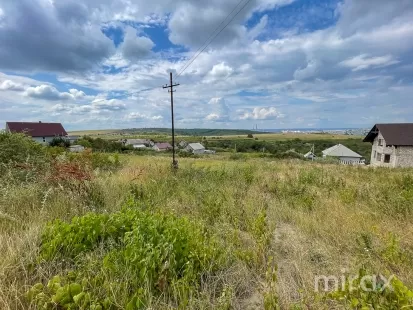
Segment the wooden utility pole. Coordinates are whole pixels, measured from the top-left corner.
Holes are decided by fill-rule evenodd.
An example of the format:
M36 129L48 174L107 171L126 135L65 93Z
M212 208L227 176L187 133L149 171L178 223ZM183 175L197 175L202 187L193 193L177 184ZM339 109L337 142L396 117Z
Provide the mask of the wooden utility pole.
M171 95L171 109L172 129L172 140L173 156L172 167L176 169L178 168L178 163L175 156L175 137L174 120L174 116L173 97L173 93L175 92L173 88L180 85L181 84L173 84L173 81L172 72L170 72L170 85L167 84L163 87L164 89L169 88L168 91Z

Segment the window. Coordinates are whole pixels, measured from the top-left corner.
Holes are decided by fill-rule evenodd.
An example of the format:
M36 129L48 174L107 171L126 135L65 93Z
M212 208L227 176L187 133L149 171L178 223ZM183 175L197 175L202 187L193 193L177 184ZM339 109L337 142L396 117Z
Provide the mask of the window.
M46 142L46 140L44 136L43 138L43 142Z
M374 151L374 155L373 158L377 158L377 153L378 152Z
M381 146L383 146L383 139L379 139L378 141L378 145Z
M376 161L377 159L377 161L381 161L382 155L381 153L377 153Z
M384 163L390 163L391 157L391 155L385 154L384 159Z

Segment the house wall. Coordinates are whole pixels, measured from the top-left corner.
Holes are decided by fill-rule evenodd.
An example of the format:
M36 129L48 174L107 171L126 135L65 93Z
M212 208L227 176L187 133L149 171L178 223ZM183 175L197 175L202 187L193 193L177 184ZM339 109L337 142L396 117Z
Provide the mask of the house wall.
M375 139L372 146L371 161L371 165L375 166L388 167L413 167L413 146L387 146L385 140L380 132ZM387 154L391 156L389 164L384 162L384 155ZM377 161L377 153L381 153L382 155L381 161ZM383 144L381 147L379 144L379 139L383 139Z
M340 163L345 164L350 164L348 165L353 164L359 163L361 162L361 158L355 157L339 157Z
M379 133L372 144L372 148L370 164L374 166L392 167L396 167L397 156L396 152L395 154L396 148L393 146L387 146L384 138L380 132ZM384 159L385 155L390 155L390 162L385 164ZM382 154L381 159L381 161L377 160L377 155L378 153ZM379 139L383 139L383 144L381 147L379 144Z
M396 158L395 167L413 167L413 146L400 146L396 148L396 153L395 160Z
M56 136L51 136L49 137L45 137L44 136L45 140L44 142L43 137L32 137L33 140L39 143L46 144L50 143L55 137Z
M205 149L202 149L198 150L194 150L192 151L194 155L195 154L201 154L205 153Z

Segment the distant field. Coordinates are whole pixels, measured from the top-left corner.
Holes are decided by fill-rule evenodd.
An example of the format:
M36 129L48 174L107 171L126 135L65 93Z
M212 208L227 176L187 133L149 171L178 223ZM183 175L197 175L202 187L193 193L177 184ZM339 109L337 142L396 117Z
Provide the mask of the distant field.
M96 130L74 131L69 132L69 135L90 136L96 138L98 137L104 139L120 139L147 138L156 140L163 140L167 141L171 139L171 135L167 132L151 133L147 133L131 134L125 133L120 130L109 130ZM360 138L360 139L364 138L360 136L337 134L317 134L295 133L255 133L252 135L260 140L271 141L278 141L295 139L308 140L332 140L355 139ZM200 142L204 137L208 140L226 140L249 139L247 133L243 134L210 135L200 135L180 134L179 131L176 135L176 139L181 140L185 140L189 142Z
M117 135L121 131L112 129L108 129L106 130L88 130L76 131L72 131L68 132L69 135L73 135L86 136L84 135L91 136L110 135L112 134Z
M275 141L295 139L308 140L325 140L323 139L329 140L333 139L335 140L346 139L350 139L361 138L361 136L346 135L340 134L317 134L295 133L261 133L263 134L258 134L252 135L256 138L263 140ZM224 135L226 136L212 137L208 137L206 138L225 139L244 139L248 138L244 135Z

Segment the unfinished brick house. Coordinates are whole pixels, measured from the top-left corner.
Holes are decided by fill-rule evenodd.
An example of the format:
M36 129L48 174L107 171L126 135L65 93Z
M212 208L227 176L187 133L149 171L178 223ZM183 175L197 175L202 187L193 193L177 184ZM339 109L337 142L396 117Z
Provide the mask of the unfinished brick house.
M413 123L394 123L392 124L376 124L370 131L363 141L372 143L372 151L370 164L374 166L393 167L413 167Z

